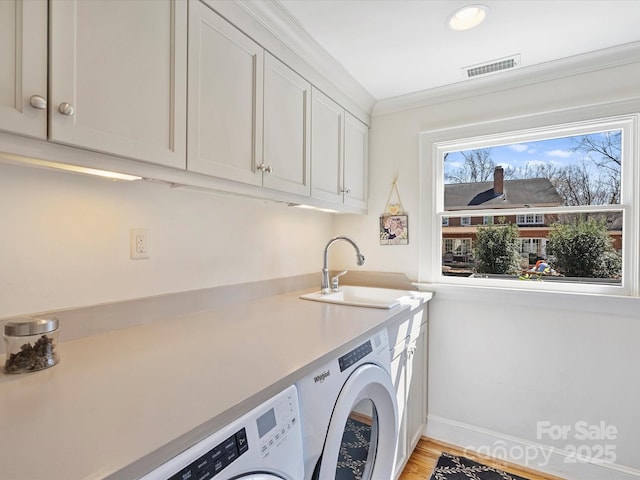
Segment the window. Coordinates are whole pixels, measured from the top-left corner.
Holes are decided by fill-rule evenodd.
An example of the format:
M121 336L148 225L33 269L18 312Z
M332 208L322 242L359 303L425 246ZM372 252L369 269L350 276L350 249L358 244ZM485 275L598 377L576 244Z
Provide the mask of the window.
M544 214L522 214L518 215L516 221L518 225L539 224L544 224Z
M546 247L547 238L520 238L520 252L526 254L532 254L538 257L547 258Z
M434 230L440 238L431 250L434 255L430 274L434 281L446 283L638 295L638 243L634 238L638 205L638 179L633 177L638 116L628 116L550 126L533 125L530 129L487 135L472 135L456 137L453 133L473 133L475 126L435 132L431 138L423 134L433 173L431 186L435 213ZM473 227L471 238L467 238L464 271L456 271L455 262L445 265L443 256L446 252L457 254L456 249L461 244L450 224ZM537 272L538 262L543 262L550 267Z
M449 217L443 216L442 219L442 226L449 226Z
M443 240L443 252L461 255L466 255L472 252L472 239L468 238L447 238Z

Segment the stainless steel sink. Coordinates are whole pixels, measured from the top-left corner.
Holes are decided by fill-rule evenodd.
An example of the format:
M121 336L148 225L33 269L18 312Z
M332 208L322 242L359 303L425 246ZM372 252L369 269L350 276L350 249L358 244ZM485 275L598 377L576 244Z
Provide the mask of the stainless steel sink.
M419 296L419 292L413 292L400 290L370 287L342 285L339 292L323 294L320 291L308 294L300 295L302 299L328 303L374 308L389 309L401 304L402 302Z

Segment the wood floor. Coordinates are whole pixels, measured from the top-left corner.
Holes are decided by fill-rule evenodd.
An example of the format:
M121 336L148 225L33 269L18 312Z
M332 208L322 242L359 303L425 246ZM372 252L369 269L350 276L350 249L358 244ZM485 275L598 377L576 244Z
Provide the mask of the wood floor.
M422 437L398 480L429 480L432 472L442 452L463 456L470 459L501 470L533 480L564 480L558 477L546 474L500 460L477 456L468 451L464 451L458 447L424 437Z

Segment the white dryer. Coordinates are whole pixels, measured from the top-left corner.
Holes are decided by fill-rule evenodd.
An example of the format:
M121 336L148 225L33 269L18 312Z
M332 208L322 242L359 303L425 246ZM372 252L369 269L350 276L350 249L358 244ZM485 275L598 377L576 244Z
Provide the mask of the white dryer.
M303 461L301 423L297 392L295 386L291 386L234 422L206 438L146 475L140 480L234 480L238 479L251 480L299 480L303 478Z
M301 412L304 448L305 480L334 480L338 479L387 480L392 479L397 441L398 415L396 396L391 376L388 337L385 328L362 342L355 348L318 369L297 383Z

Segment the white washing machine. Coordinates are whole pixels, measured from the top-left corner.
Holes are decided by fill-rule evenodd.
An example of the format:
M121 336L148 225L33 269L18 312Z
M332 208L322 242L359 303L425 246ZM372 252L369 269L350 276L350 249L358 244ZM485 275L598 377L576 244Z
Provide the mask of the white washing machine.
M188 449L143 477L141 480L234 480L238 479L251 480L299 480L303 478L303 457L300 413L296 386L291 386L242 417Z
M390 480L393 474L398 430L398 414L396 396L391 376L388 337L385 328L359 344L356 348L319 368L297 383L301 412L304 450L305 480Z

